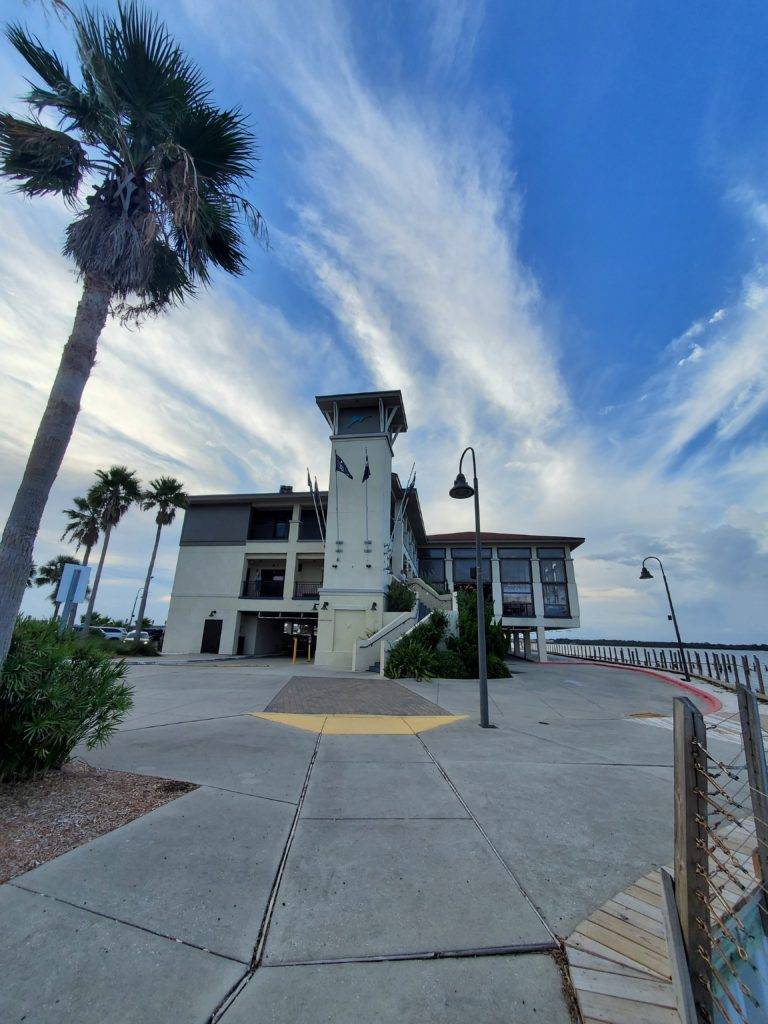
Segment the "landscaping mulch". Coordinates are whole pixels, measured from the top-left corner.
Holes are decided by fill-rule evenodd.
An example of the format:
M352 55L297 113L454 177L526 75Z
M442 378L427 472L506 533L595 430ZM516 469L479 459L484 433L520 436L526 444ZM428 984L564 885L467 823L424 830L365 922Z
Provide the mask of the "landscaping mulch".
M37 866L112 830L196 788L190 783L97 768L77 759L60 770L42 772L25 781L0 784L0 883Z

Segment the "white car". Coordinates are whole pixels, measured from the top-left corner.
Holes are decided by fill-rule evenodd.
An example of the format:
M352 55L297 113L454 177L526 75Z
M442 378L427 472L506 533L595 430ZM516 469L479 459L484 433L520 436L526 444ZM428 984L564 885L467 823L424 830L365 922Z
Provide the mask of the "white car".
M141 631L137 639L137 634L136 630L131 630L122 637L123 642L132 643L138 641L143 644L146 644L150 642L150 635L145 631Z
M125 635L125 630L121 627L111 627L108 626L104 627L99 627L103 636L107 639L119 641L124 639Z

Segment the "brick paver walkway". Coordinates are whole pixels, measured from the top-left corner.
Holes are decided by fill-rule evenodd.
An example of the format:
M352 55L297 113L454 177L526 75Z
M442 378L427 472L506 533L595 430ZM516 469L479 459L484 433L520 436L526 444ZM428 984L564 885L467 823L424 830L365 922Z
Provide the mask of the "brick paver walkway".
M391 680L371 679L293 676L265 709L266 712L295 714L396 715L444 716L448 713L436 704L419 696L403 686Z

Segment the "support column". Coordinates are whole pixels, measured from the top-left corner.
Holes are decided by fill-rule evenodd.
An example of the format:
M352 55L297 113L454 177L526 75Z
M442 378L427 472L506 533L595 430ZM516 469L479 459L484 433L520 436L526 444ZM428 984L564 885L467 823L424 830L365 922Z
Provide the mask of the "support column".
M538 658L539 662L548 662L548 657L546 649L546 639L545 628L542 626L536 626L538 649Z
M530 631L525 630L523 638L524 642L524 656L526 660L531 660L532 658L531 642L530 637L531 636Z

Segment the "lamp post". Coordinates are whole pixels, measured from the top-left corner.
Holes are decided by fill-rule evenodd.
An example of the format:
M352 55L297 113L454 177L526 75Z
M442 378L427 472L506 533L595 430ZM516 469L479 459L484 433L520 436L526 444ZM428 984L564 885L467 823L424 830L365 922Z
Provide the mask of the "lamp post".
M449 493L452 498L465 499L474 496L475 526L476 592L478 648L478 660L480 699L480 725L484 728L492 728L489 716L486 646L483 584L478 481L477 476L475 450L469 445L461 455L458 474ZM463 457L471 451L473 468L473 483L471 487L462 472Z
M658 556L647 556L643 561L639 579L643 580L652 579L653 576L646 566L646 562L650 560L657 561L661 571L664 584L669 605L670 613L669 617L673 623L676 635L684 678L690 682L690 676L685 655L685 652L679 628L671 595L663 564Z
M142 593L144 588L143 584L137 591L134 600L131 613L129 618L126 632L129 633L133 622L133 618L136 610L136 605L139 599L139 597Z

